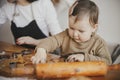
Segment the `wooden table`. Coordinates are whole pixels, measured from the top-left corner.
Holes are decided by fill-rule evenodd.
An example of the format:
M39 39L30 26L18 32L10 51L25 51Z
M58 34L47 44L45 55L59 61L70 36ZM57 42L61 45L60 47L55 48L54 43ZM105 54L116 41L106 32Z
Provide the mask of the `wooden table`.
M23 47L12 44L6 42L0 41L0 50L3 50L13 52L22 52L20 51L24 50L28 48L23 48Z
M120 80L120 64L116 64L118 65L113 65L109 66L107 74L104 76L90 77L86 77L89 78L91 80ZM24 50L28 48L25 48L15 45L1 41L0 42L0 52L2 50L16 52L22 52L20 51ZM57 80L69 80L67 79L54 79ZM47 78L47 80L48 80L48 79ZM52 78L52 80L53 80L53 79Z

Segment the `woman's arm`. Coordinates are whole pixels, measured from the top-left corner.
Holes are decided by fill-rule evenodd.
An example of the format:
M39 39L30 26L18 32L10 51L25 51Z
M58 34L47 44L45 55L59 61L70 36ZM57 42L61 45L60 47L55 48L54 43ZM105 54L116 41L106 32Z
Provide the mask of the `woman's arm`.
M54 35L60 33L62 30L59 24L56 12L54 7L51 1L52 0L44 0L44 5L43 5L45 12L45 16L46 20L45 18L47 25L48 23L48 27L51 35Z
M7 16L6 16L4 8L2 8L4 7L0 8L0 24L4 24L6 22L7 18Z

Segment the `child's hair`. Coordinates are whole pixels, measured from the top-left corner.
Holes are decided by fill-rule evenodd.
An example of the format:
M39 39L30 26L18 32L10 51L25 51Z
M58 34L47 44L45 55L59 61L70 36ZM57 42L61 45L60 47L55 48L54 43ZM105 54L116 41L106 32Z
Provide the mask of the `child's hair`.
M89 0L77 0L74 5L75 5L75 6L71 15L73 16L77 16L77 20L78 19L82 16L86 14L88 14L89 15L89 19L90 23L94 25L94 24L98 24L98 20L99 10L96 4L93 2Z
M38 0L26 0L31 3L33 2Z
M28 1L30 3L35 2L33 1L38 1L36 0L25 0ZM16 4L18 0L14 0L10 3L15 3ZM7 1L10 2L9 0Z

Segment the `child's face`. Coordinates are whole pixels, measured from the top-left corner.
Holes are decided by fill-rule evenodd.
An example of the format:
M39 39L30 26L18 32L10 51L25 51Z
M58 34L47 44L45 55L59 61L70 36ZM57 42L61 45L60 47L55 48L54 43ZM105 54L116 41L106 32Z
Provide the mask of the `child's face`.
M96 27L94 24L92 27L89 21L89 17L90 16L86 15L84 16L80 19L76 21L74 20L76 20L76 16L70 16L69 19L69 31L68 29L69 33L69 36L75 40L77 42L83 42L87 41L91 38L92 32L95 32L96 28Z

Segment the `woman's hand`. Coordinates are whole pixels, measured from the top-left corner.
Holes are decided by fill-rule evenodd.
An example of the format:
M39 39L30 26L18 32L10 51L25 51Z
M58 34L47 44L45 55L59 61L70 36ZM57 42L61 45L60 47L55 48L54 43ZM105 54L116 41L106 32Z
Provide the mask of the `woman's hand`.
M24 44L37 45L39 42L39 40L37 40L29 36L24 36L26 37L21 37L17 39L16 44L20 45Z
M83 62L84 60L84 55L82 54L72 54L74 55L70 55L66 60L68 62Z
M36 53L35 56L32 57L31 60L33 64L44 63L46 63L47 56L46 51L44 48L38 48Z

